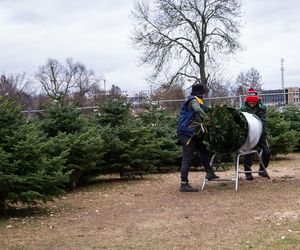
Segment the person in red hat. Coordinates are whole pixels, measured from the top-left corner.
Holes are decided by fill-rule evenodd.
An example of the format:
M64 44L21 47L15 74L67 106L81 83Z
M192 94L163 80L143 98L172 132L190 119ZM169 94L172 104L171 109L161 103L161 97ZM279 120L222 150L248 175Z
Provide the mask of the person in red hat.
M269 163L269 159L271 154L271 152L268 146L267 140L266 115L266 107L262 102L259 97L256 90L252 88L250 88L247 93L243 107L242 106L241 111L250 113L254 114L261 120L263 127L263 131L260 139L257 145L258 147L262 149L262 160L264 164L265 168L267 168ZM244 160L244 167L245 171L251 171L252 161L252 155L245 155ZM249 180L253 180L253 177L251 173L246 173L246 179ZM263 177L268 177L267 173L263 172L260 172L259 175ZM260 171L264 170L263 169L261 165L259 171Z

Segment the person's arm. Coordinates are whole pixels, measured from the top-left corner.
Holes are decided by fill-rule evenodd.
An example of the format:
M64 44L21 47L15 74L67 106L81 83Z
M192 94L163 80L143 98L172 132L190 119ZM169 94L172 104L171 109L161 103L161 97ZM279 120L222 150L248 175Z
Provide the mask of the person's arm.
M266 122L267 118L267 113L266 106L262 105L262 106L261 110L260 115L259 117L263 125L263 129L265 130L265 133L267 128L266 124L267 126L267 120Z
M247 109L245 102L240 109L241 112L249 112Z
M204 120L208 119L208 117L196 99L192 99L189 104L189 108L195 112L198 117L200 117L200 119Z
M267 136L267 109L265 105L260 101L259 103L259 107L258 112L255 112L255 113L259 118L261 120L263 129L262 134L261 136L263 137Z

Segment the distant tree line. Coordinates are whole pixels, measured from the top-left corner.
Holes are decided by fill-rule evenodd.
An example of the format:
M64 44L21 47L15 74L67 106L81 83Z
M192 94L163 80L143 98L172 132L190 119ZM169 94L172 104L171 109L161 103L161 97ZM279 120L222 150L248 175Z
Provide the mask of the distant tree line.
M23 110L42 109L48 103L54 101L59 103L62 102L68 102L80 107L85 106L91 106L104 100L105 96L112 96L120 94L120 88L114 85L108 90L104 89L105 81L104 77L96 75L93 70L88 69L85 65L79 62L75 62L72 58L68 58L64 64L55 59L49 58L45 65L40 66L34 76L29 76L25 73L3 73L0 77L0 96L4 96L8 99L14 101L16 104L21 106Z
M68 58L64 64L55 59L49 59L45 65L40 66L34 76L30 77L25 73L5 73L0 76L0 96L6 97L6 99L13 101L16 105L20 105L22 110L36 110L43 109L49 103L53 101L59 103L66 102L71 103L77 107L93 106L102 102L108 97L117 97L121 95L122 91L118 86L114 85L108 90L105 89L105 78L97 75L83 64L79 62L75 62L72 58ZM256 69L252 68L247 72L241 72L234 83L228 82L215 82L211 84L209 91L211 97L220 97L244 94L249 87L253 87L260 90L263 84L261 75ZM161 83L151 87L150 94L146 96L147 99L155 101L160 100L173 100L184 99L189 92L189 89L185 89L183 78L171 84ZM141 92L135 95L137 99L140 95L142 101L145 99L145 95Z

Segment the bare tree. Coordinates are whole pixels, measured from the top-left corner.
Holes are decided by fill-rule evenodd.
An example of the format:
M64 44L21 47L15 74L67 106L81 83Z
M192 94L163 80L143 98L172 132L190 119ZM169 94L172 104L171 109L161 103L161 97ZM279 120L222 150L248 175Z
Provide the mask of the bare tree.
M229 82L219 81L215 80L211 82L210 89L210 93L209 97L226 97L230 96L231 92L231 86Z
M250 86L248 87L255 88L257 90L261 90L263 84L262 79L262 77L259 71L254 68L249 68L251 69L246 73L247 80Z
M236 94L239 95L245 95L247 91L247 89L252 88L256 89L257 90L261 90L262 88L263 83L262 81L262 77L258 70L252 67L246 73L242 72L238 75L236 82Z
M217 55L234 53L240 46L237 40L239 33L240 0L137 0L134 9L133 13L136 23L133 39L133 43L138 49L142 50L140 60L142 64L146 63L154 66L153 74L149 77L152 81L164 74L168 74L168 81L172 83L178 76L184 76L204 85L209 88L209 66L214 64Z
M240 72L236 80L236 95L241 95L246 94L246 89L249 88L246 78L246 77L245 73L241 72Z
M25 73L19 73L15 74L7 74L9 75L4 74L0 76L0 96L4 96L9 99L16 102L18 104L23 106L28 104L33 93L30 82L27 77Z
M224 68L220 63L216 63L212 68L210 77L209 88L210 90L208 94L209 97L227 97L231 95L232 93L232 89L233 87L231 83L232 82L230 78L227 75L226 71L226 67Z
M74 98L77 104L81 106L83 106L88 94L92 99L94 96L94 92L97 88L101 79L95 75L95 74L92 70L88 70L82 63L76 63L77 70L75 74L74 75L75 86L76 90L74 93Z
M116 98L122 95L122 92L120 87L116 85L112 85L111 90L110 88L109 94L112 98Z
M101 89L98 84L97 85L93 85L88 94L89 94L89 98L90 97L88 101L90 101L89 105L95 106L93 105L99 105L103 103L108 95L107 96L107 91L106 93L105 89Z
M185 97L185 92L183 88L183 84L181 83L177 83L177 82L171 85L167 85L165 86L163 85L154 90L152 94L152 99L155 100L175 100L184 99Z
M43 88L48 96L52 99L57 101L61 101L65 99L71 88L73 88L76 84L74 75L78 73L78 65L74 64L72 59L67 59L66 65L63 65L55 59L50 58L45 65L39 67L38 71L35 76L37 80L41 83Z

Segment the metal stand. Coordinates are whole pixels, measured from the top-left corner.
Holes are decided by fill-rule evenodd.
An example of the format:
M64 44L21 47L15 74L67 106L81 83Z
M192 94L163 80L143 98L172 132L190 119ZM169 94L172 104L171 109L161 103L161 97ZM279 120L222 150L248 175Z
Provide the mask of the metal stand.
M239 174L242 173L264 173L266 174L268 179L270 179L270 177L266 169L262 160L261 155L262 152L259 154L257 150L250 150L252 151L240 152L238 153L236 157L235 168L235 175L233 178L229 178L223 179L222 178L210 180L211 181L231 181L235 182L235 188L236 192L238 190L239 178ZM248 155L250 154L255 154L258 156L260 163L261 166L263 170L257 171L241 171L239 162L240 160L240 156ZM212 158L211 157L210 165L212 168L214 160L218 154L214 154ZM205 186L209 181L208 179L204 178L204 179L201 190L202 189L203 190Z

